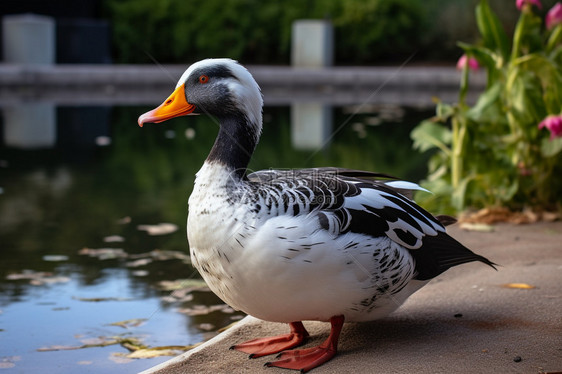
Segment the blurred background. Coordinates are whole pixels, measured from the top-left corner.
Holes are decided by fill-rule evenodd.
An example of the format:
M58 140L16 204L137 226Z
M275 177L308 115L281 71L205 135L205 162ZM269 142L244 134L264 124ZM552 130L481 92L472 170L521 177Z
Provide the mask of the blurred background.
M478 37L474 14L475 0L364 0L331 1L327 0L298 0L270 1L244 0L227 1L211 0L203 2L195 1L168 0L157 2L142 0L24 1L5 0L0 5L1 15L31 13L52 16L57 22L57 63L151 63L150 54L161 63L186 63L209 57L228 56L248 64L288 64L290 60L291 29L293 21L300 19L327 19L332 21L335 31L335 65L366 65L399 64L412 53L416 53L415 63L439 63L455 61L460 56L457 41L474 42ZM510 34L520 13L511 2L497 0L490 2ZM545 13L556 1L543 1Z
M0 8L3 24L0 37L0 337L0 368L13 372L136 372L150 367L203 341L243 316L227 307L206 288L189 262L185 230L187 203L195 175L213 143L218 127L210 117L184 118L162 125L136 126L137 117L165 99L188 64L207 57L228 57L239 60L253 73L265 93L264 134L249 169L332 166L379 171L416 182L426 177L429 154L414 151L409 134L418 123L434 114L434 97L455 100L461 74L454 68L461 53L456 41L475 42L479 39L474 14L475 0L229 0L82 0L20 1L2 0ZM321 20L322 37L328 38L323 60L309 70L300 69L295 59L295 21ZM489 1L510 35L520 14L513 1ZM316 124L302 134L295 124L304 119ZM486 76L475 74L474 89L483 88ZM544 0L541 16L555 3Z

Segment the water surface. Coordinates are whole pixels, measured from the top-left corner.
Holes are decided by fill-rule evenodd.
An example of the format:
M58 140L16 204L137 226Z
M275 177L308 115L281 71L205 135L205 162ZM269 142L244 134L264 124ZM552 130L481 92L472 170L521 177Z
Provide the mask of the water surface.
M189 263L185 227L188 199L196 173L212 145L218 129L214 120L204 117L183 118L156 125L136 126L136 118L149 107L58 107L56 111L56 142L46 149L23 149L1 146L0 159L0 367L14 373L56 372L60 373L91 372L117 373L142 371L171 357L128 359L127 338L149 347L186 346L203 341L242 316L226 307L198 282L177 284L171 282L181 279L200 279ZM411 150L409 133L415 124L433 113L426 110L384 106L368 108L359 114L353 107L334 109L334 136L329 146L316 151L297 151L290 144L289 107L266 108L264 133L249 169L334 166L377 171L416 181L425 175L426 158ZM155 236L139 229L139 225L156 225L162 223L177 225L176 231ZM174 287L188 287L186 292L172 294ZM124 343L97 347L112 340ZM83 345L92 345L87 348L68 350Z

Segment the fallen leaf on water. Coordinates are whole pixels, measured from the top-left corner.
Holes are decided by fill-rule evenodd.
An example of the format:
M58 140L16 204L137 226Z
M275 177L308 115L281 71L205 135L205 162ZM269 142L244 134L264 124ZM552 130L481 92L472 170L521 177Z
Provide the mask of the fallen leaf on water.
M192 128L186 128L184 136L185 134L186 139L191 140L195 137L196 133L196 131Z
M56 345L45 347L38 348L37 351L42 352L52 351L71 350L76 350L80 349L98 347L102 347L119 344L121 339L114 337L99 337L101 338L88 339L83 341L89 342L78 346L70 346Z
M111 235L103 238L103 241L106 242L124 242L125 240L125 238L119 235Z
M178 352L173 350L165 350L145 349L140 349L131 353L126 356L128 358L140 359L145 358L152 358L162 356L175 356L179 353Z
M214 325L210 323L202 323L198 325L197 324L197 328L205 331L210 331L214 329L215 329L215 325Z
M30 270L25 270L21 273L16 273L10 274L5 278L8 280L29 280L29 284L33 285L38 286L46 284L63 283L70 281L70 277L59 276L55 276L51 273L47 272L37 272Z
M130 353L111 353L110 358L113 362L121 364L129 363L134 359L150 358L162 356L175 356L193 348L194 348L202 343L184 346L168 346L148 347L142 343L140 339L130 336L119 335L119 336L89 338L81 340L82 345L72 346L55 345L36 349L40 352L68 350L74 350L88 348L109 346L118 344L130 351ZM146 319L133 319L114 323L113 325L138 325ZM6 357L0 360L0 364L4 362L12 362L18 360ZM83 365L90 365L91 361L81 361L77 363Z
M178 226L174 224L170 223L160 223L156 225L138 225L137 228L138 230L145 231L150 235L163 235L172 233L178 230Z
M84 248L77 252L81 255L87 255L91 257L95 257L101 260L115 259L120 258L125 258L129 255L122 249L120 248L100 248L96 249L88 248Z
M172 260L176 259L181 260L185 263L190 263L190 257L188 253L178 251L164 250L156 249L149 252L129 255L129 258L132 259L151 258L156 261L161 261Z
M171 303L176 302L187 302L192 301L194 297L191 293L193 291L189 288L185 288L183 289L179 289L172 292L167 296L161 298L162 301Z
M113 301L130 301L134 299L130 298L110 297L85 298L75 297L72 298L79 301L90 302L94 302Z
M505 288L520 289L532 289L536 288L535 286L524 283L508 283L506 284L500 285Z
M97 145L101 147L108 146L111 144L111 138L107 136L97 136L95 139L96 146Z
M67 350L75 350L83 348L85 346L69 346L57 345L53 345L51 346L38 348L37 351L40 352L56 351Z
M178 312L190 316L206 315L216 311L221 311L224 313L232 313L234 312L232 308L225 304L219 305L213 305L209 306L201 305L196 305L191 308L182 308L178 309Z
M109 359L115 363L120 364L125 364L129 363L133 361L133 359L126 357L126 355L122 353L112 353L109 357Z
M65 255L46 255L42 257L44 261L54 262L65 261L69 259L69 257Z
M101 337L85 339L81 341L85 344L74 346L55 345L51 346L38 348L37 351L41 352L85 349L85 348L104 347L119 344L128 349L132 351L146 348L139 339L132 337L115 336L107 337L103 336Z
M153 347L142 349L137 350L125 356L128 358L140 359L145 358L152 358L162 356L175 356L181 353L192 349L201 344L202 343L197 343L197 344L185 346L167 346Z
M113 344L117 344L117 340L115 338L99 337L91 337L93 338L88 338L80 339L80 343L81 342L83 346L97 346L102 345L108 341L109 338Z
M201 279L178 279L173 281L166 281L166 280L158 282L158 285L161 290L168 291L173 291L183 289L189 289L189 292L194 291L205 291L209 290L210 291L206 283Z
M147 348L147 346L142 343L141 339L130 336L125 337L119 336L115 337L118 340L121 345L130 350L134 350Z
M65 283L70 281L70 277L59 276L56 276L52 277L48 277L37 279L32 280L29 284L36 285L50 284L61 283Z
M5 357L1 357L0 360L0 369L7 369L12 368L17 365L14 363L21 360L21 356L7 356Z
M144 277L149 275L149 271L145 270L136 270L131 272L132 275L138 277Z
M131 319L117 322L111 323L108 325L114 326L118 326L127 329L131 327L137 327L143 324L148 319L144 318L138 318L136 319Z
M8 280L13 280L30 279L46 277L52 276L54 274L47 272L36 272L32 270L24 270L20 273L15 273L7 275L6 278Z
M140 349L144 349L148 348L147 346L142 343L139 339L134 338L130 338L122 339L120 342L121 346L132 352Z
M156 260L160 260L160 261L173 259L177 259L181 260L185 262L190 262L190 257L188 253L178 251L164 250L156 249L148 253Z
M464 222L460 224L460 228L464 230L470 231L483 232L491 232L495 231L495 227L491 225L482 223L474 223Z
M131 218L130 216L126 216L122 218L117 220L117 224L127 224L131 222Z
M131 262L127 262L125 265L128 267L137 267L144 266L153 262L153 260L149 258L143 258Z

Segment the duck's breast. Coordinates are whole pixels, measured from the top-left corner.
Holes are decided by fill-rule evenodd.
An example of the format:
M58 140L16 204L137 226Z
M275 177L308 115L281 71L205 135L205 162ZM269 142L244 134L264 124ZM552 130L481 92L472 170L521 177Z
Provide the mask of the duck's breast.
M299 320L327 320L334 315L343 314L347 320L371 320L383 317L394 310L422 284L412 288L411 281L414 275L414 266L412 258L407 250L385 237L376 238L352 232L336 236L321 228L317 219L309 215L296 217L282 216L269 219L260 224L259 220L235 224L222 222L222 226L234 229L227 234L220 227L208 237L215 236L219 244L203 248L193 244L192 251L194 262L213 291L226 302L232 306L256 317L271 321L288 322Z

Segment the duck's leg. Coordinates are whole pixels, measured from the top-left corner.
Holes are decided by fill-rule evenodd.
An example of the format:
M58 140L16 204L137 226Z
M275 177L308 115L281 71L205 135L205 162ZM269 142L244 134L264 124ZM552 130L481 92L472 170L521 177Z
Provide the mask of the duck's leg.
M238 350L250 354L250 359L281 352L298 346L304 343L306 339L309 335L301 321L298 322L293 322L289 323L291 330L290 334L286 334L272 337L260 338L252 340L230 347L230 349Z
M328 361L336 355L339 336L344 322L344 316L335 316L330 319L331 325L331 331L329 337L320 345L316 347L310 348L287 351L282 352L276 357L280 360L266 363L265 366L272 367L277 367L298 370L304 373Z

